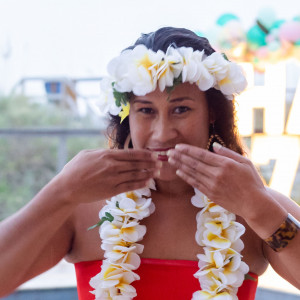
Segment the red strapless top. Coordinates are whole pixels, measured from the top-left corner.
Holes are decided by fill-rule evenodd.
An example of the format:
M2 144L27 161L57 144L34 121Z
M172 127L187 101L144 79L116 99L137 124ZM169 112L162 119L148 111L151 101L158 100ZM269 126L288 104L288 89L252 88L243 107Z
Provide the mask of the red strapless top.
M191 300L193 292L199 290L199 281L192 275L198 271L198 265L197 261L178 260L169 260L142 258L140 268L134 272L140 275L141 279L133 282L132 285L136 288L138 296L134 299L141 300ZM102 261L85 261L83 262L75 263L75 267L77 280L77 287L79 300L94 300L95 296L88 291L94 290L89 285L90 278L93 277L100 272ZM237 294L239 300L254 300L258 282L258 276L253 273L248 273L252 278L244 281Z

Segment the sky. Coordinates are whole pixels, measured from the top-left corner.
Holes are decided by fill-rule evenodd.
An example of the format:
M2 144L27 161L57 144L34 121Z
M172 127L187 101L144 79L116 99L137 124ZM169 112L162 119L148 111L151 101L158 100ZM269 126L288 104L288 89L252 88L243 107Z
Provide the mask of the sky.
M274 9L278 18L289 19L300 14L300 7L299 0L251 0L247 1L237 0L213 0L209 1L195 0L154 0L150 1L136 0L0 0L0 93L6 92L21 78L25 76L67 76L72 78L81 77L98 77L106 74L106 66L109 60L118 54L121 50L134 42L140 34L153 31L163 26L183 27L204 32L213 26L220 15L226 13L232 13L238 16L246 30L254 23L260 9L268 7Z

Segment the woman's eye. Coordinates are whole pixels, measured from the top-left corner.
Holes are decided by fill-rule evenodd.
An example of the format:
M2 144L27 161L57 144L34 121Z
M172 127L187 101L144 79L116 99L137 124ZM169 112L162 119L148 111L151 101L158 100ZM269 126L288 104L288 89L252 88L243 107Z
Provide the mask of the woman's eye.
M179 114L185 113L186 112L190 110L190 108L186 106L178 106L180 107L176 107L174 110L174 113Z
M144 114L153 114L154 112L154 110L153 109L148 107L143 107L145 108L140 108L138 111Z

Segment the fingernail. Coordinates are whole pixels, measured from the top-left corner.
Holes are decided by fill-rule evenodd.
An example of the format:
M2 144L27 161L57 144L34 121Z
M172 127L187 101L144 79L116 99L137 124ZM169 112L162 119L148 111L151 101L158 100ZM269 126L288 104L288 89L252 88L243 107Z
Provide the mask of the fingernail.
M174 153L174 150L171 149L167 151L167 156L173 155L171 154Z
M214 142L213 145L213 149L217 151L221 149L222 147L222 145L218 144L220 143Z
M161 168L163 164L162 161L157 161L156 163L156 167Z
M171 157L169 157L168 160L169 163L174 163L175 162L173 158Z
M150 188L151 184L151 180L153 179L149 179L146 183L146 187Z
M179 176L181 176L182 172L178 169L177 171L176 169L176 174Z
M159 177L160 175L160 170L156 170L154 174L154 177Z
M155 160L157 160L158 156L158 153L154 152L151 154L151 157Z

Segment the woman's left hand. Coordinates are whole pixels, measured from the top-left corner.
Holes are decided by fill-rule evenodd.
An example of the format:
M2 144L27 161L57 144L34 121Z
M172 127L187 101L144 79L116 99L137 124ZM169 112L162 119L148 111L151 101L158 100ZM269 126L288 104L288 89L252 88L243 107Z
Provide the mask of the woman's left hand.
M245 218L249 214L249 210L254 212L259 206L257 202L263 197L269 197L262 181L254 166L250 160L237 153L218 144L214 144L214 153L208 151L198 147L184 144L180 144L168 152L169 159L169 163L177 169L177 175L204 194L212 201L228 210Z

